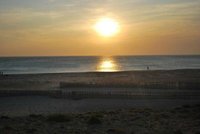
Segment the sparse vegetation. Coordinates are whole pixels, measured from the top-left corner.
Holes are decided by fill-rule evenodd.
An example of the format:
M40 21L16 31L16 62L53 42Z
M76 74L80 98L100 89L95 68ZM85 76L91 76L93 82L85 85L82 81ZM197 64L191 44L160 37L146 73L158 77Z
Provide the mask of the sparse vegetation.
M180 130L177 130L173 133L176 134L182 134L184 133Z
M110 128L112 129L108 129L107 132L109 134L126 134L126 131L120 128Z
M37 129L33 128L29 128L31 129L26 129L26 133L33 134L31 133L37 132Z
M47 117L47 121L54 122L68 122L72 120L72 117L70 115L58 114L53 114L48 116Z
M1 134L1 130L3 134L4 132L7 133L11 131L14 131L15 130L12 126L6 125L5 126L4 125L0 131Z
M88 123L88 124L92 125L97 124L101 124L102 122L99 116L97 115L93 115L89 118Z
M186 108L190 108L192 106L188 105L184 105L181 107Z
M43 116L39 114L38 114L30 114L29 117L34 118L38 118Z
M11 117L7 116L4 115L0 117L0 119L11 119L9 118Z
M200 114L195 109L199 110L199 107L190 105L192 106L187 109L183 107L175 108L173 110L176 114L169 112L173 109L165 110L159 110L153 109L151 110L139 108L134 110L125 109L121 110L107 111L91 112L75 114L52 114L47 116L43 115L31 114L29 116L15 117L10 116L8 120L7 117L2 115L0 121L1 126L0 127L0 133L4 134L5 133L14 133L12 134L19 133L45 133L43 134L52 133L58 133L56 134L65 133L70 133L68 134L74 133L93 134L91 133L100 134L126 134L149 133L154 134L152 133L161 134L165 133L176 134L182 134L186 133L192 129L194 134L200 134L198 126L199 126L199 118ZM185 113L179 112L183 110L189 110L189 113ZM149 113L146 117L146 112Z

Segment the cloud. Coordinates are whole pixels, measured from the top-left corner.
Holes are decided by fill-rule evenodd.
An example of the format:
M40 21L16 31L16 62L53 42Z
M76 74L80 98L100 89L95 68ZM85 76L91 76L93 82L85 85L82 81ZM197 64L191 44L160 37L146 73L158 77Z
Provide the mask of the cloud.
M0 49L2 44L19 44L26 40L26 43L35 44L32 42L45 42L46 44L51 43L62 42L66 43L68 41L75 44L81 44L82 42L93 43L96 38L91 29L91 27L99 17L105 16L112 17L121 23L120 24L123 28L120 36L121 42L129 44L130 46L138 39L138 45L140 41L151 38L151 40L158 40L158 38L162 38L163 42L165 40L174 41L174 38L182 38L183 42L187 42L192 39L194 43L199 43L200 29L200 1L198 0L145 0L33 0L2 0L0 3ZM176 43L180 45L181 41Z

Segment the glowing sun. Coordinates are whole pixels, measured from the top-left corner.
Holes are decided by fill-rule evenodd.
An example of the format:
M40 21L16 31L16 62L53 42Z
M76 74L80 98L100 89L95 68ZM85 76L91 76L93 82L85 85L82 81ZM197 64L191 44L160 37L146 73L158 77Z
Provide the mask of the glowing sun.
M95 31L99 33L101 35L107 37L113 36L117 33L119 32L119 26L118 22L112 19L108 18L103 18L98 21L97 22L94 27Z

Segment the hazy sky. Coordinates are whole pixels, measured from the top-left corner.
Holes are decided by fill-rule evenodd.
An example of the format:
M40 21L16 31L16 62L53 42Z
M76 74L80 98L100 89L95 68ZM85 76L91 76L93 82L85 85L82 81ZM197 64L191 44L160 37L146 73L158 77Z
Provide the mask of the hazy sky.
M80 55L140 55L175 54L200 54L200 0L0 0L0 56L45 56ZM93 26L100 17L108 17L116 20L120 25L120 33L115 36L107 38L101 36L94 31Z

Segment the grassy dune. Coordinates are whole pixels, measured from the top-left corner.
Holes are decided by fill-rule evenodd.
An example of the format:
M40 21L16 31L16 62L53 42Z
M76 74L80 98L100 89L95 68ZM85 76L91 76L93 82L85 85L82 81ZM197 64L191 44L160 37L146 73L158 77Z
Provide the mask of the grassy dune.
M92 112L80 114L62 114L40 115L36 115L32 114L28 116L24 117L10 117L3 115L0 118L0 133L5 134L14 134L21 133L19 134L32 133L42 134L57 133L66 133L75 134L79 133L84 134L142 134L189 134L200 134L200 105L183 105L182 107L178 107L173 109L166 110L144 109L132 109L108 111L96 112Z

